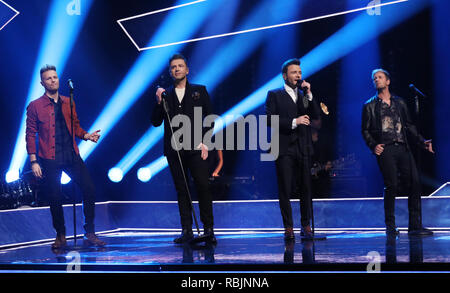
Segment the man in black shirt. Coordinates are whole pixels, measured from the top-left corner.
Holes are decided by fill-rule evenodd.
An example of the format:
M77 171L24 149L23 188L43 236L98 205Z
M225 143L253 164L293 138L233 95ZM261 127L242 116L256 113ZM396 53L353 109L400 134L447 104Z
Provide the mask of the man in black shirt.
M409 234L421 236L432 235L432 231L422 226L420 183L418 172L411 150L413 143L433 153L431 140L424 140L413 124L406 104L401 98L391 95L389 90L390 76L386 70L380 69L375 69L372 74L373 83L377 91L377 95L368 100L363 106L362 117L362 135L367 145L376 156L378 164L383 176L385 188L384 201L386 231L387 235L399 235L398 230L395 225L395 199L400 189L400 182L405 182L408 186ZM398 174L406 180L399 181Z
M84 227L86 231L84 241L87 245L102 246L106 244L95 235L94 225L95 209L95 187L88 170L80 156L75 137L90 141L97 142L100 136L98 130L90 134L81 128L75 108L75 103L71 106L70 99L59 94L59 80L55 66L48 65L40 69L41 83L45 90L43 96L31 102L27 108L26 133L27 152L30 157L31 168L34 176L43 180L43 184L49 204L54 228L57 234L55 241L52 245L53 250L65 247L67 243L65 236L66 232L65 227L60 188L60 180L62 171L66 172L81 188L83 195L83 209L85 222ZM39 139L39 149L36 148L36 134Z

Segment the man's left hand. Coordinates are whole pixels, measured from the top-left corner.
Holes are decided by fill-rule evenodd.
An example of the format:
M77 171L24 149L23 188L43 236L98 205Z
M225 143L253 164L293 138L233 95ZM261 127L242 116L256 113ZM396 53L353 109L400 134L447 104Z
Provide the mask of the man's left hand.
M100 134L98 133L102 130L96 130L96 131L90 134L88 133L86 133L84 137L87 141L88 140L95 142L95 143L98 142L99 138L100 138Z
M204 160L206 160L208 156L208 148L202 143L196 148L201 149L201 158Z
M427 140L423 143L425 143L425 146L426 150L432 153L434 153L432 146L432 140L430 139L431 140Z
M305 94L310 94L311 92L311 84L309 83L304 80L303 81L301 85L300 85L302 89L305 88L307 89Z

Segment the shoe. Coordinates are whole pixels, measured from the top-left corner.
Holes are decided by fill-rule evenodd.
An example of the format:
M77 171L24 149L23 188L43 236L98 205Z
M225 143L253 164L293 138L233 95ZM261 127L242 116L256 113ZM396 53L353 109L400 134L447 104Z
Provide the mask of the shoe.
M416 229L412 230L412 229L408 231L408 235L413 236L430 236L434 234L431 230L423 227L419 229Z
M310 226L308 225L302 227L300 235L304 237L305 238L313 238L313 236L314 236Z
M103 241L98 238L95 234L96 233L86 233L83 240L84 240L84 244L87 246L105 246L106 244L107 243Z
M292 227L287 227L289 228L285 228L284 239L286 241L290 241L295 239L294 231Z
M204 228L204 233L201 235L193 238L190 242L190 244L194 244L201 243L205 242L207 245L210 244L215 245L217 244L217 240L214 234L214 232L213 228Z
M191 229L183 229L181 235L173 240L173 242L177 244L188 243L194 238L193 233Z
M52 249L60 249L66 246L67 245L67 241L66 240L65 235L57 235L57 236L54 243L51 245Z
M209 243L213 244L217 244L217 240L214 233L214 229L212 228L204 228L204 236L207 238L206 242Z
M397 227L393 226L395 227L386 227L386 235L391 236L398 236L400 233Z

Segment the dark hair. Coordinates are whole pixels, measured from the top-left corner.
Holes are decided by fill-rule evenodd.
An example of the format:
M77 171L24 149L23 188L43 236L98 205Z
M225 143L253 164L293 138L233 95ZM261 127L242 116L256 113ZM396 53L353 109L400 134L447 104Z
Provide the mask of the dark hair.
M390 80L391 79L390 74L389 72L383 69L379 68L378 69L374 69L372 72L372 80L374 76L377 72L381 72L385 74L387 80Z
M287 73L287 70L290 65L299 65L300 67L300 60L296 58L291 58L293 59L290 59L284 62L282 66L282 70L281 70L283 74Z
M184 60L184 61L187 67L187 60L183 55L179 53L175 53L169 60L169 67L170 69L170 65L173 60L181 59Z
M41 77L43 73L47 71L54 70L52 71L56 71L56 67L53 65L46 64L46 65L41 68L40 71L40 73Z

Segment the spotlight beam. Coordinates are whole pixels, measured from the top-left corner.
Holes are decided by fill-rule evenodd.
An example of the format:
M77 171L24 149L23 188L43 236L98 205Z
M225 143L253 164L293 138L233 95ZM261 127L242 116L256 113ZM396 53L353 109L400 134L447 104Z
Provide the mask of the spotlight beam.
M64 1L54 0L50 7L47 23L43 34L39 51L33 71L26 101L26 105L43 94L43 90L39 82L40 80L39 71L40 67L47 63L55 65L61 76L64 69L65 65L93 1L89 0L83 1L83 13L75 18L65 13L67 4ZM19 172L23 167L27 158L25 143L26 115L25 110L22 116L20 126L8 173L10 173L8 180L14 179L18 179Z

